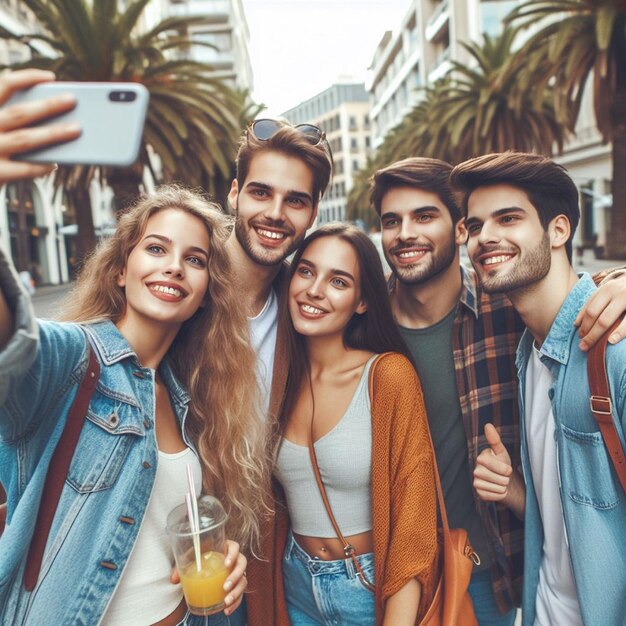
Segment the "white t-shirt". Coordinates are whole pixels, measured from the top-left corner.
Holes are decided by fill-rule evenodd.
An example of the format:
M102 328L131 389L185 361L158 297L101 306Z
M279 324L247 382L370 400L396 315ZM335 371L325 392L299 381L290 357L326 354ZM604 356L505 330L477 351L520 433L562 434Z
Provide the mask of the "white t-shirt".
M553 626L558 625L583 626L573 576L560 497L557 463L557 449L555 437L555 423L548 392L554 380L548 368L541 360L538 350L533 346L533 351L526 370L525 420L531 471L543 525L544 535L543 551L537 591L535 626Z
M202 470L199 460L189 447L180 452L169 454L158 450L158 461L153 489L135 545L100 625L105 626L145 626L159 621L175 610L182 598L182 587L169 582L174 560L171 547L165 530L167 517L173 508L184 503L184 493L188 491L186 465L191 464L196 493L200 494L202 490Z
M272 383L278 320L278 301L273 288L263 308L257 316L248 318L251 342L253 348L257 356L257 376L266 410L268 410Z

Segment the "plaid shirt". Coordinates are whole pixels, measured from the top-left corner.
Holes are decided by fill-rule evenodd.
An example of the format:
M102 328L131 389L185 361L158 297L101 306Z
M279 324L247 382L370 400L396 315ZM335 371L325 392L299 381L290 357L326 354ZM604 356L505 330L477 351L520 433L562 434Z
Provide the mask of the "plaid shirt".
M484 433L484 426L488 423L494 424L511 457L513 467L521 467L520 452L520 419L517 395L518 383L515 362L516 349L525 326L506 296L500 294L488 295L481 290L474 271L462 267L463 286L453 329L453 348L457 387L467 440L469 469L473 472L478 454L488 446ZM482 501L474 491L475 504L493 550L494 560L491 570L495 598L500 610L505 612L520 604L523 567L523 522L506 506Z

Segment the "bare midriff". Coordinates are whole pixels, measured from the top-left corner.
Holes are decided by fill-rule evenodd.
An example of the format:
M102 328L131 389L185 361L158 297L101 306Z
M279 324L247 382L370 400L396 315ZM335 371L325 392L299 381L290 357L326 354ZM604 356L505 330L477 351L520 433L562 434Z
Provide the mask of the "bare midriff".
M328 561L333 560L339 560L347 558L344 552L344 546L338 538L325 538L305 536L293 533L294 538L301 548L311 556L319 559ZM373 540L372 531L367 531L359 534L345 537L346 541L354 547L356 555L362 555L373 551Z

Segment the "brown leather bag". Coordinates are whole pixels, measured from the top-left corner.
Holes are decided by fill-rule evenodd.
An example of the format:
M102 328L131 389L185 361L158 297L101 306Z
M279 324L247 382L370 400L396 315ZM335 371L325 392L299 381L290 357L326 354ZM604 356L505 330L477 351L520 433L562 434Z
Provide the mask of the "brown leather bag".
M622 320L620 318L589 351L587 361L587 367L590 390L590 407L593 415L597 422L605 444L607 451L623 490L626 494L626 458L615 423L613 415L613 407L608 379L606 371L606 361L605 356L608 339L612 333Z

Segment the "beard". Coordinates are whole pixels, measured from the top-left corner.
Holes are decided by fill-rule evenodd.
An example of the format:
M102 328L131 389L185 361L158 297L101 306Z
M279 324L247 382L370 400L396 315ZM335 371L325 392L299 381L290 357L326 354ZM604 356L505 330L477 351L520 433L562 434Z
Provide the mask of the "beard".
M392 273L397 280L403 284L408 285L416 285L424 283L431 280L444 271L453 263L457 249L457 245L453 236L451 236L449 241L437 249L430 247L430 257L427 263L398 267L395 261L395 253L401 251L404 247L396 246L388 252L385 248L383 251ZM405 249L412 246L404 246Z
M551 247L548 233L544 232L541 239L537 245L525 252L523 256L519 255L511 268L502 274L498 274L498 270L495 270L493 276L489 276L489 270L480 264L474 266L477 272L484 291L489 294L504 293L510 293L530 286L542 280L549 272L551 265ZM485 253L484 248L478 253Z
M246 254L252 261L258 265L269 267L277 265L281 263L297 248L304 238L306 233L302 233L298 238L293 236L293 230L288 227L282 222L278 223L275 222L256 225L261 227L264 225L277 228L288 229L292 233L285 238L285 246L272 249L267 249L257 243L253 242L251 230L252 232L253 227L237 217L235 223L234 229L237 240ZM291 243L287 243L290 236L293 237Z

